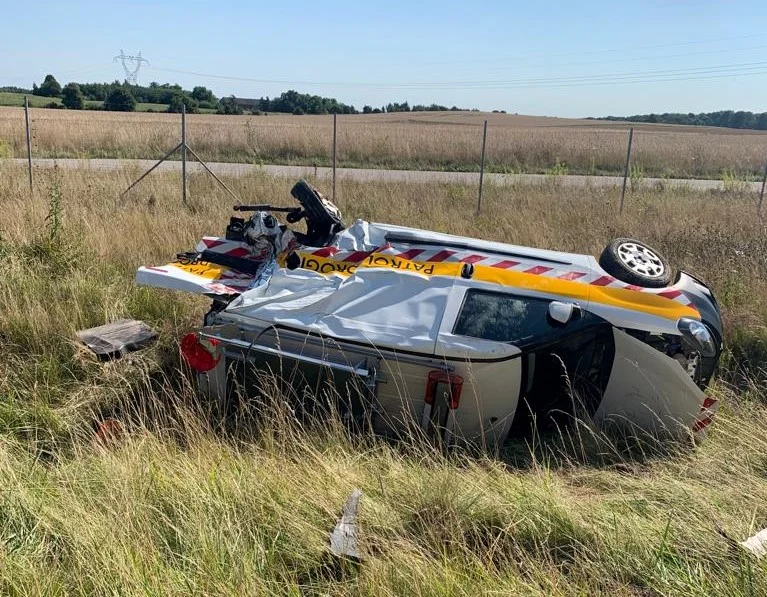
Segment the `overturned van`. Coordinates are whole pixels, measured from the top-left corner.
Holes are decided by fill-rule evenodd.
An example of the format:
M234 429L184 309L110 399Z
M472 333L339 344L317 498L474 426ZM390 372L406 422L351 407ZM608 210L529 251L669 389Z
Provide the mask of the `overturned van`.
M598 260L591 256L530 248L358 220L346 227L338 210L307 182L301 180L291 191L301 207L239 206L235 210L252 210L250 218L232 217L224 237L204 237L195 250L166 265L139 268L136 283L209 295L213 302L202 327L181 340L182 355L197 373L202 392L220 400L258 391L254 382L260 372L269 371L288 383L298 404L316 399L330 382L337 389L343 416L389 436L405 433L414 425L449 442L478 442L491 446L532 428L566 425L576 416L673 437L699 434L711 423L717 404L705 392L722 350L722 321L715 298L704 283L681 270L673 280L668 263L652 248L631 238L612 241ZM306 219L306 233L293 231L275 220L280 211L291 225Z

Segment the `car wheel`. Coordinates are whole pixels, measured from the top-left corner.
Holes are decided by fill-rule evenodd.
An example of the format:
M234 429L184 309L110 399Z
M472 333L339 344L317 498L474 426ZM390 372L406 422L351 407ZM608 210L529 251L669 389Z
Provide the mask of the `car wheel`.
M600 266L609 274L619 280L634 285L650 288L659 288L667 286L672 282L672 272L667 260L656 250L636 240L627 238L620 238L612 241L603 251L599 259Z

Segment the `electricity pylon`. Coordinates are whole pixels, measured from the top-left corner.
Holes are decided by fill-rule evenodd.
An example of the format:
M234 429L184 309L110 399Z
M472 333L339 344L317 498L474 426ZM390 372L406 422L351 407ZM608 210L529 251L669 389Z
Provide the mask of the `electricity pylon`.
M137 79L138 73L141 67L142 63L149 64L148 60L147 60L141 56L141 52L139 52L137 56L127 55L121 49L121 54L114 57L114 62L120 61L124 69L126 80L129 84L137 85Z

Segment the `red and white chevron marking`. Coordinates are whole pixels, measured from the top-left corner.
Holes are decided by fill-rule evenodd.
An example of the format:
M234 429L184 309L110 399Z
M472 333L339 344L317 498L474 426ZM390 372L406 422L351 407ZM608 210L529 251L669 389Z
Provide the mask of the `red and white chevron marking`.
M225 269L217 280L218 282L225 283L226 285L243 289L249 288L255 279L255 276L243 273L230 269Z
M718 409L718 401L711 397L707 396L704 401L701 408L701 413L692 428L694 433L700 432L713 422L715 414Z
M196 252L209 251L233 257L248 259L256 261L260 261L269 256L269 250L266 249L262 252L258 252L256 248L244 242L227 240L223 238L206 236L202 238L196 247Z
M475 264L534 275L571 281L598 286L625 289L653 294L676 301L689 306L690 302L682 291L671 288L646 288L622 282L611 276L595 271L574 270L566 266L545 265L538 261L522 258L511 258L475 251L432 248L419 248L402 245L397 247L388 244L369 251L344 251L332 246L315 249L309 248L305 251L318 256L344 262L360 263L371 254L380 253L418 262L451 262Z

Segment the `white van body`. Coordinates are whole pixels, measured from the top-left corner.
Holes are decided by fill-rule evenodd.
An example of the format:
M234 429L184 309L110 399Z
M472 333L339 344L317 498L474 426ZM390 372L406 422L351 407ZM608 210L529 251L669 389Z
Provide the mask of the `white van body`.
M352 379L364 401L365 418L379 434L402 434L414 425L448 440L497 445L536 417L555 419L557 426L576 416L585 416L601 424L615 423L670 436L701 432L711 420L717 404L697 385L679 359L658 348L680 340L679 322L687 317L722 331L715 301L703 283L682 272L671 287L643 288L621 282L605 272L594 257L504 244L358 220L321 247L293 245L287 252L266 259L249 253L249 243L205 236L198 248L199 256L218 254L253 260L254 269L247 273L198 259L139 269L136 283L209 295L218 307L212 309L198 335L217 357L215 369L200 373L200 387L220 401L247 384L248 366L289 376L297 395L316 395L330 378L342 392ZM552 304L573 307L576 317L564 323L551 320Z

